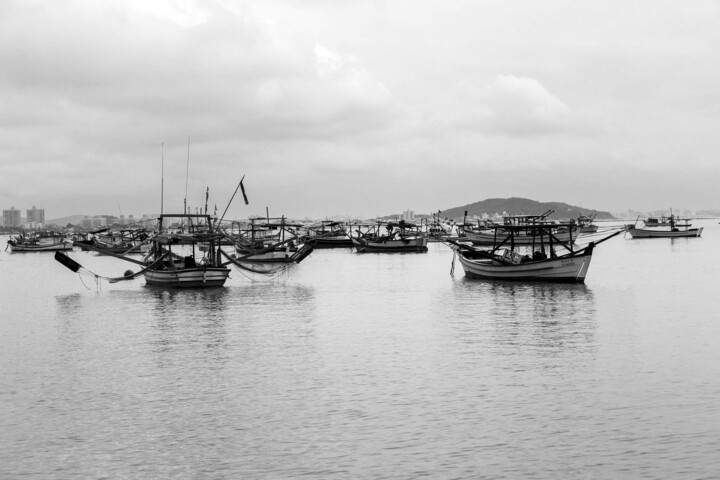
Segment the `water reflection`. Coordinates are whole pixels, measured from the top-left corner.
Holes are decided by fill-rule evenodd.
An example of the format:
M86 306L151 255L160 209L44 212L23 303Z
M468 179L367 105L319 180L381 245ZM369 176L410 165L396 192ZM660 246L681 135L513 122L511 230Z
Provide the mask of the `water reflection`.
M316 350L317 320L316 296L314 288L301 285L292 285L280 283L255 283L231 288L230 293L237 303L236 327L240 346L236 353L240 362L254 362L256 358L268 355L296 356L303 357L312 353Z
M486 347L515 356L519 347L525 348L528 355L553 356L561 355L570 351L591 352L595 350L596 310L595 299L591 289L583 284L561 284L538 282L481 281L464 278L454 282L450 318L454 319L454 325L466 343L474 343L477 348Z
M76 315L81 307L82 301L81 295L77 293L55 296L58 316L62 318L68 317Z

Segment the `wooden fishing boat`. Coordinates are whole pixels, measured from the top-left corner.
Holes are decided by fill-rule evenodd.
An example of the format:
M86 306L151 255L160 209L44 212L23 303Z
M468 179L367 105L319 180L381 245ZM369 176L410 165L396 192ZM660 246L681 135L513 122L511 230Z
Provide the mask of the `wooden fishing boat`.
M428 238L428 242L443 242L449 239L457 238L457 235L453 235L453 222L447 218L441 221L440 216L441 212L439 210L437 213L433 213L432 220L425 223L423 232Z
M219 250L220 240L224 237L223 233L214 230L210 216L201 214L165 214L160 216L158 227L160 233L153 237L151 251L143 261L157 266L143 271L147 285L185 288L208 287L222 287L229 276L230 269L222 265ZM182 233L169 233L164 230L164 222L170 219L180 219L188 222Z
M594 212L591 216L583 215L579 216L577 220L578 230L579 234L587 234L596 233L598 230L598 226L593 223L596 215Z
M503 217L503 225L488 221L478 222L477 226L470 228L464 227L460 236L462 241L468 241L475 245L482 246L491 246L506 237L508 233L512 232L515 245L533 245L536 241L535 237L536 231L534 226L546 224L560 242L575 242L580 230L572 223L560 223L547 220L547 217L554 211L550 210L540 215L511 215Z
M689 228L693 225L686 219L678 219L673 215L668 216L668 228L649 227L644 221L644 227L638 227L638 220L632 225L627 225L627 232L634 238L685 238L700 237L704 227L696 228Z
M221 263L219 242L225 235L215 230L210 216L201 214L161 214L158 225L159 233L152 237L152 246L150 252L141 260L109 251L103 251L105 255L113 256L138 265L142 268L137 272L128 271L121 277L101 277L84 269L78 262L58 251L55 256L56 260L74 272L91 274L97 278L104 278L112 283L144 276L147 285L176 288L202 288L223 286L229 275L230 269ZM186 221L181 231L168 231L166 221L179 220ZM206 248L200 249L200 245Z
M237 235L231 236L235 249L233 258L244 263L299 263L312 252L315 245L314 241L298 234L298 229L303 225L288 222L284 216L279 218L251 219L249 225Z
M73 249L73 243L69 240L61 233L50 231L34 231L14 236L8 239L6 249L9 247L12 252L45 252L68 251Z
M352 240L348 234L346 226L343 222L335 221L321 221L320 223L307 226L307 238L314 242L314 248L344 248L353 246Z
M408 252L426 252L428 240L427 236L422 235L418 226L401 220L398 222L378 222L373 229L364 233L359 233L351 238L357 253L385 253Z
M73 245L85 251L93 251L102 254L108 252L122 254L143 254L148 252L150 248L150 242L149 240L151 233L144 228L127 228L111 231L106 228L99 231L88 233L84 238L73 241Z
M600 243L621 233L621 229L584 247L576 249L573 242L563 240L556 235L556 230L562 226L574 231L576 225L572 222L565 224L505 225L495 230L503 230L494 236L495 241L491 249L482 249L460 242L449 242L468 277L489 279L581 283L585 281L591 261L594 248ZM525 242L529 235L535 241L529 244ZM517 243L515 238L521 238L524 243Z

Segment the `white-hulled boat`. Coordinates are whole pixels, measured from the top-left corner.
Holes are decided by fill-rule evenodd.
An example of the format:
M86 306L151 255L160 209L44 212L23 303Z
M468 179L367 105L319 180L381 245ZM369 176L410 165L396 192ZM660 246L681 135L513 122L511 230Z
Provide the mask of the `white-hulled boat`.
M308 237L298 235L298 229L303 225L290 223L284 217L261 219L252 219L248 227L240 231L240 234L231 236L236 252L229 257L244 264L286 264L299 263L313 251L315 242Z
M103 278L112 283L144 276L147 285L176 288L191 288L222 287L229 276L230 269L221 263L220 242L226 235L214 229L210 216L201 214L161 214L158 226L158 234L152 237L152 246L150 251L143 259L139 260L109 251L102 253L122 259L140 266L141 270L137 272L127 271L124 276L111 278L100 276L88 271L73 259L61 252L55 253L55 259L74 272L89 274L97 278ZM164 223L172 219L188 222L183 227L181 232L169 232Z
M68 251L73 249L73 245L72 241L67 239L63 234L56 232L42 231L32 232L11 237L6 243L12 252L45 252Z
M577 220L578 230L579 234L587 234L596 233L598 230L598 226L593 223L597 213L593 213L591 216L583 215L579 216Z
M427 252L428 237L421 234L419 226L401 220L397 222L378 222L373 230L368 232L351 237L352 241L357 253L372 253Z
M144 228L125 228L114 231L110 231L107 228L93 233L89 233L83 238L74 241L73 245L85 251L93 251L97 253L103 254L107 252L122 254L146 254L150 249L151 244L149 240L152 233Z
M222 264L219 251L221 241L225 235L213 229L210 215L200 214L164 214L160 216L158 228L160 233L153 237L151 250L144 261L155 266L142 271L147 285L184 288L222 287L229 276L230 269ZM187 231L183 233L169 233L164 230L164 222L170 219L179 219L187 222Z
M468 225L464 220L460 235L460 241L467 241L479 246L491 246L506 237L508 232L512 231L515 245L531 245L537 242L534 236L535 232L526 228L541 224L550 226L556 238L563 242L573 242L578 238L579 230L572 222L562 224L547 220L548 216L555 211L549 210L539 215L512 215L504 216L502 225L490 221L478 222L477 226Z
M512 280L583 283L588 272L594 248L600 243L621 233L622 228L602 239L575 250L573 243L562 240L556 236L554 230L563 226L573 230L576 226L572 223L566 224L544 224L495 227L502 230L502 235L495 235L496 240L491 249L485 250L459 242L450 242L467 276L476 278ZM515 242L516 234L529 235L536 241L530 244L519 244Z
M685 238L700 237L704 227L696 228L690 228L692 224L686 219L680 220L672 215L668 217L668 228L660 228L652 226L653 222L649 224L644 222L644 227L638 227L638 221L633 225L627 225L627 232L634 238Z

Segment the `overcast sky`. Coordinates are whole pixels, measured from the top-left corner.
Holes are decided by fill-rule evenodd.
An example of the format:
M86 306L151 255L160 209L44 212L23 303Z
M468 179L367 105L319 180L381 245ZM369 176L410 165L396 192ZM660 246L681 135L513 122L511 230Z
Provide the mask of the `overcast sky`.
M375 216L410 209L423 214L491 198L518 196L541 201L560 201L600 210L720 207L720 2L707 0L528 1L376 0L129 1L0 0L0 205L4 208L44 208L48 219L74 214L159 213L163 162L165 212L181 211L186 188L189 206L203 205L206 185L210 188L210 206L222 212L243 174L250 206L236 200L229 209L232 219L257 214L321 217L334 215Z

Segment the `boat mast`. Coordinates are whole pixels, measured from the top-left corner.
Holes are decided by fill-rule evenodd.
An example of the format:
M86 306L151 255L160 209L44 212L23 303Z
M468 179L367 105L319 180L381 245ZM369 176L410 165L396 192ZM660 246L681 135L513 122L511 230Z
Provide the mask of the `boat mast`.
M163 214L164 192L164 143L161 143L161 217Z
M187 191L188 187L189 169L189 163L190 141L190 137L188 137L187 157L186 166L186 183L185 187L184 206L184 214L186 215L188 214L187 207ZM188 218L188 224L190 224L190 220Z

